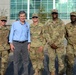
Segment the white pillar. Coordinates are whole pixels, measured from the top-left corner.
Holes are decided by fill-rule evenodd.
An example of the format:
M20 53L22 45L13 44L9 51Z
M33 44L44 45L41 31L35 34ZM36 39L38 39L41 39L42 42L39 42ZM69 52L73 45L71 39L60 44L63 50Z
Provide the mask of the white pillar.
M29 18L30 12L30 0L27 0L27 20L29 20L30 16Z
M47 13L48 11L48 0L47 1Z
M55 0L53 0L53 9L55 9Z
M35 12L35 7L36 3L35 5L35 0L34 1L34 14L36 11Z

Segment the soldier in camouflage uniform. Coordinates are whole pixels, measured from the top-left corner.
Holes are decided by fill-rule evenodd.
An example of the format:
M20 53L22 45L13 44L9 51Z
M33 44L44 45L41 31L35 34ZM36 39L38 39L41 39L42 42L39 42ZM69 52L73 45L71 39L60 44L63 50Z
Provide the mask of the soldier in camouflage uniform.
M43 31L43 35L45 39L47 42L48 53L49 59L49 67L50 75L55 75L55 70L56 72L55 65L55 60L56 54L58 56L59 70L59 75L63 75L64 67L64 62L63 64L64 58L64 51L65 53L64 48L63 42L64 38L64 33L65 31L64 24L61 19L58 18L58 11L55 9L53 9L51 15L52 13L52 19L48 20L45 24Z
M67 75L73 75L72 69L73 71L74 60L76 56L76 12L71 12L70 15L71 22L67 24L66 23L65 30L66 28L66 32L67 46L66 52L67 58L67 66L66 71L67 69L66 73L67 71Z
M30 54L30 58L33 66L34 71L35 71L34 75L41 75L41 71L43 68L43 57L44 59L43 50L44 44L42 39L41 30L43 26L44 25L40 23L38 18L38 14L34 13L32 17L33 22L30 27L31 32L30 30L31 34L31 42L32 40L31 45Z
M0 67L0 75L4 75L7 67L8 59L8 52L9 48L8 41L8 37L9 29L8 29L6 25L5 27L5 25L7 21L7 17L3 16L0 16L0 64L1 62Z

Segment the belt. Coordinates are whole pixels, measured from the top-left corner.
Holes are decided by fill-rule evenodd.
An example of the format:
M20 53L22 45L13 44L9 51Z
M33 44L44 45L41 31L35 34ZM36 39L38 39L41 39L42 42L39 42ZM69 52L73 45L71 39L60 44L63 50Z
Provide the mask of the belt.
M26 41L28 40L22 41L12 40L15 42L22 43L28 42Z

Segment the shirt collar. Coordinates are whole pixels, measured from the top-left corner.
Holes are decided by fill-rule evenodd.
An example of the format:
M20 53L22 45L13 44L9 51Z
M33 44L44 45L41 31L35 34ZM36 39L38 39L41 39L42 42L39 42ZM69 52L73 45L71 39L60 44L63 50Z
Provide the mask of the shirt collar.
M21 25L27 24L26 23L26 22L25 20L24 24L22 24L20 20L19 21L19 22Z

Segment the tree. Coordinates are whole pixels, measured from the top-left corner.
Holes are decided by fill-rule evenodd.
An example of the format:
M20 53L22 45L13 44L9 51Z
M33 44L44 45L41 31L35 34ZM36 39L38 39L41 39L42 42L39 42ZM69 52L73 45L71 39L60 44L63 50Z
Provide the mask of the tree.
M45 23L45 22L47 19L47 13L45 11L45 7L43 6L41 7L40 8L38 14L39 15L39 19L41 23Z

